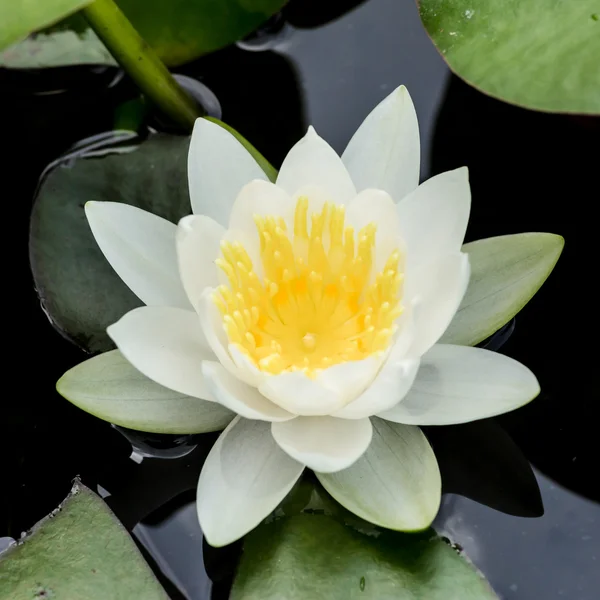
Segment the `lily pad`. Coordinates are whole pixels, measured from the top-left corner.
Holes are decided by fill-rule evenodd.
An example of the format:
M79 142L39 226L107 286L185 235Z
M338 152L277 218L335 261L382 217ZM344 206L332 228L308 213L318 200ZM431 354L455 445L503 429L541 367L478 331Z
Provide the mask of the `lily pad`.
M0 50L21 40L33 31L50 25L90 3L91 0L46 0L42 1L36 0L0 0Z
M490 95L511 103L542 111L594 114L600 113L600 69L597 64L600 53L600 28L598 0L443 0L420 0L419 5L422 21L437 48L455 73L469 83Z
M0 561L0 598L14 600L30 600L38 598L73 600L77 599L96 600L142 598L146 600L169 600L167 595L142 557L134 541L101 499L77 480L70 494L59 508L36 525L26 537L2 554Z
M118 5L141 35L154 49L162 60L169 66L177 66L236 42L249 34L282 8L287 0L170 0L115 0ZM10 67L23 68L38 66L57 66L76 63L115 64L107 50L100 51L102 44L90 30L82 16L76 15L55 26L43 37L24 41L0 57L0 64ZM75 32L76 36L64 36L65 30Z
M257 528L245 538L242 557L230 596L231 600L304 600L308 598L324 598L331 600L488 600L497 598L489 585L477 571L449 545L436 536L432 529L421 535L394 533L380 530L373 535L365 535L329 516L317 514L304 514L298 516L283 518Z

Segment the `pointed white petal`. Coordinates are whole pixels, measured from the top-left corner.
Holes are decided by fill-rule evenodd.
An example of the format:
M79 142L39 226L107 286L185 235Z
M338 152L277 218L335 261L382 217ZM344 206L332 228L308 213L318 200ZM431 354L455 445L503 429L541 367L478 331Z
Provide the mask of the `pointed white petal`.
M257 236L257 230L254 218L255 215L262 216L270 215L283 217L287 223L291 223L294 208L290 196L284 190L272 183L266 181L256 180L248 183L241 189L232 208L228 226L229 230L242 231L248 235Z
M235 137L220 126L202 118L196 120L191 139L188 157L188 180L193 214L204 214L226 227L233 203L242 187L254 179L268 179L255 160Z
M445 257L408 273L406 279L405 293L407 301L412 305L415 331L413 344L409 352L410 356L417 357L423 354L436 343L443 334L452 320L459 307L468 285L470 272L468 254L457 253Z
M436 516L441 498L441 477L435 456L427 440L418 427L401 425L374 418L370 420L373 427L373 439L365 454L349 468L333 474L316 473L318 478L328 492L341 504L356 515L379 526L402 531L419 531L427 528Z
M384 267L391 254L396 250L400 250L402 255L405 253L405 245L402 239L400 223L397 208L390 195L386 191L371 189L367 189L358 194L351 202L346 211L346 224L353 227L357 236L362 228L371 223L375 224L377 228L376 235L375 258L374 273L379 273Z
M268 376L259 387L260 393L279 406L295 415L312 416L331 414L343 406L344 400L335 390L328 388L299 371Z
M225 229L211 218L200 215L194 215L182 218L177 226L177 252L180 276L191 305L197 310L202 293L207 287L216 287L219 283L215 260L220 256L220 242L225 233Z
M89 359L66 372L57 383L58 392L75 405L89 413L115 424L141 431L170 434L202 433L222 430L235 417L234 413L218 403L184 395L157 384L132 366L117 349Z
M414 106L407 90L404 86L400 86L380 103L366 118L352 138L342 156L343 161L358 191L370 188L376 188L384 190L390 194L396 203L418 186L420 163L420 146L418 122Z
M212 399L202 375L202 360L214 360L214 355L207 343L201 328L198 316L195 312L169 307L142 307L130 311L114 324L107 328L107 332L125 357L133 366L155 382L182 394L207 399Z
M273 403L259 393L257 389L246 384L232 375L219 363L205 360L202 365L202 371L207 385L214 400L245 418L268 421L281 421L295 419L293 415Z
M86 202L85 213L96 242L115 271L132 291L147 305L168 306L191 308L180 280L177 265L176 244L175 240L177 228L173 223L133 206L115 202Z
M219 547L232 543L250 531L269 515L286 496L302 473L304 467L290 457L277 446L270 432L270 426L267 422L247 420L237 417L221 435L209 453L199 479L197 495L197 507L200 524L207 542L213 546Z
M504 355L477 348L439 344L433 347L422 359L421 366L413 386L403 401L390 410L380 413L381 418L401 423L427 425L441 425L462 423L502 414L520 407L529 402L539 394L539 385L533 373L520 363Z
M316 381L329 389L334 390L344 403L350 402L358 396L372 383L384 360L385 356L383 353L381 356L371 356L359 361L352 361L341 363L325 369L321 371L317 374Z
M464 238L469 216L471 196L467 168L463 167L455 170L443 173L432 178L422 184L397 205L401 232L407 248L407 269L424 265L447 254L460 251Z
M317 472L330 473L346 469L356 461L366 450L371 442L372 434L372 427L368 418L357 420L347 420L326 416L317 417L299 417L290 421L273 423L271 431L275 440L280 447L294 459Z
M284 160L277 179L277 186L282 187L291 197L303 186L320 186L329 197L330 201L336 204L347 204L357 194L354 185L342 161L335 151L319 136L313 128L309 127L307 134L298 142L294 145Z

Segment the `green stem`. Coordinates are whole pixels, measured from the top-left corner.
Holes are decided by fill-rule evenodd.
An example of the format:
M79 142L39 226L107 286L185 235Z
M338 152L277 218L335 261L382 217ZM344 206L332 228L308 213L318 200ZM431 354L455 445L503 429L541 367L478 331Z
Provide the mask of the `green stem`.
M82 13L96 33L123 68L136 83L144 94L167 116L186 129L191 130L195 120L203 115L197 104L179 85L154 51L141 37L113 0L96 0L82 9Z

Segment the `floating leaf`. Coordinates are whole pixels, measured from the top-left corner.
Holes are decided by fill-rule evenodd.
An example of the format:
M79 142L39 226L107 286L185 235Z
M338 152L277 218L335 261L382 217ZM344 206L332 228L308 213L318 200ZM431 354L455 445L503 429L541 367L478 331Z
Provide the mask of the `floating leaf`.
M497 598L482 576L449 545L437 538L432 530L420 535L394 533L383 530L376 535L364 535L326 515L306 514L282 519L258 527L245 538L242 557L230 596L231 600L299 600L323 598L330 600L476 600L488 600Z
M600 23L597 17L599 10L598 0L478 0L419 0L421 18L434 43L454 72L470 84L499 99L526 107L551 112L600 113L600 70L598 63L600 52Z
M440 343L463 345L475 345L487 338L503 326L519 312L535 294L552 271L563 249L564 241L561 236L547 233L524 233L490 238L465 244L462 249L469 254L471 269L471 276L468 289L457 313L441 339Z
M0 50L21 40L33 31L50 25L88 4L92 0L0 0Z
M102 500L77 480L70 494L58 509L34 526L29 535L1 555L0 566L0 598L8 600L32 600L44 598L60 600L97 600L142 598L146 600L168 600L167 596L126 531Z
M234 43L249 34L282 8L287 0L169 0L115 0L118 5L141 35L154 49L162 60L169 66L176 66ZM83 16L75 15L54 27L43 37L24 41L0 57L0 65L21 68L40 66L55 66L80 63L115 64L109 52L101 49L102 43L89 29ZM65 36L65 29L77 35Z

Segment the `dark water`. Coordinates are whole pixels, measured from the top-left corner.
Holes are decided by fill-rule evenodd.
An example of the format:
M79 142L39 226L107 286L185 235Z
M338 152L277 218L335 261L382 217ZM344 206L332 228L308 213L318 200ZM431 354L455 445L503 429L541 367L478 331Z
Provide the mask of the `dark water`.
M512 600L597 599L600 588L600 495L597 484L600 449L594 411L600 397L598 382L598 260L597 217L600 120L535 113L494 101L452 77L422 30L412 1L380 0L320 3L307 0L290 4L286 15L299 29L281 19L259 36L180 69L208 85L219 99L225 120L249 138L276 165L310 122L340 152L358 124L375 104L402 82L410 89L421 122L424 177L465 164L470 168L474 202L468 239L526 231L550 231L566 237L566 248L550 280L517 318L515 330L501 350L534 369L544 391L532 404L511 414L475 425L427 431L437 451L446 445L461 464L442 463L447 493L436 525L439 531L461 545L503 598ZM54 383L63 372L84 357L54 331L39 308L28 267L27 250L29 212L37 181L44 167L80 139L112 129L113 108L134 95L134 88L113 70L61 69L48 73L0 73L2 129L2 198L5 224L4 343L9 360L4 373L0 536L17 537L52 509L68 494L73 476L80 475L88 486L97 486L123 522L133 530L173 598L203 599L225 597L239 547L235 546L217 551L203 544L193 504L198 473L215 435L186 438L143 438L129 433L136 451L123 433L75 408L54 392ZM542 496L537 491L527 461L533 465Z

